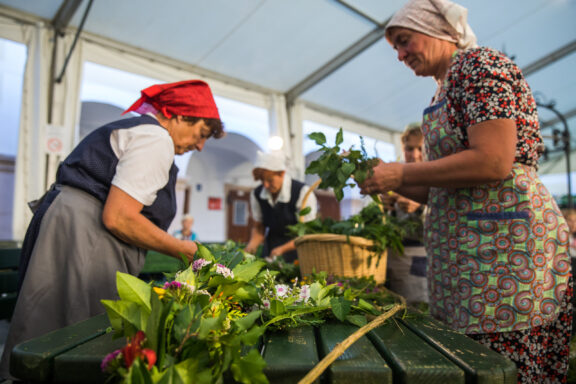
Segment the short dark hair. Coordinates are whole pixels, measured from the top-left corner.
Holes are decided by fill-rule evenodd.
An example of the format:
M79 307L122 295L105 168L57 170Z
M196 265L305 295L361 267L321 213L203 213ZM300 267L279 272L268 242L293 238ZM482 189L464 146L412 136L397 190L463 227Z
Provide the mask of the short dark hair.
M206 118L191 116L182 116L183 120L192 124L192 125L196 123L201 120L203 120L207 126L211 129L211 137L218 139L223 137L227 134L224 130L224 126L223 122L219 119L215 118Z
M270 176L276 175L280 176L285 172L283 171L273 171L262 168L254 168L252 172L253 174L254 180L258 181L262 181L265 177Z

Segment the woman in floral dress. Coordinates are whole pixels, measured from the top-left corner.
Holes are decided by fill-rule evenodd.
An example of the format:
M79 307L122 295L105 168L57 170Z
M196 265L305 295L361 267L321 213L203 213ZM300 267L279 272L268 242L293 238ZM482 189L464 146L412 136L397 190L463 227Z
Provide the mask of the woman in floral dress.
M566 382L572 311L570 300L572 294L570 262L567 250L569 231L559 208L537 175L537 164L542 144L535 101L520 69L505 55L493 49L476 46L476 38L466 21L467 9L446 0L410 0L387 24L386 37L404 63L418 76L432 76L439 85L429 107L424 111L422 127L427 161L419 163L381 163L374 168L374 175L361 185L362 192L369 194L392 191L429 205L425 226L425 243L429 259L428 278L431 315L513 360L518 368L518 381L522 383Z

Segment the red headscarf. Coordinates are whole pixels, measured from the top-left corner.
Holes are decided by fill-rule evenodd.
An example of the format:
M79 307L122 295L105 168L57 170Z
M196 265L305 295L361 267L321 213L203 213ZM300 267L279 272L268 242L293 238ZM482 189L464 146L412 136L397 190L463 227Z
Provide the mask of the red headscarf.
M158 111L163 113L168 119L174 115L200 117L198 118L214 118L219 119L219 113L210 89L207 83L199 80L189 80L173 83L154 85L147 88L141 91L141 97L130 107L123 114L132 111L139 113L146 113L146 104L150 105Z

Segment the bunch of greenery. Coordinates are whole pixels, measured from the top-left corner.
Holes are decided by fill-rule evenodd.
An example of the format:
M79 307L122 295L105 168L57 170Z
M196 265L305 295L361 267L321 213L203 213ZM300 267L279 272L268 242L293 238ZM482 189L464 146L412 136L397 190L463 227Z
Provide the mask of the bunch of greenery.
M172 280L159 287L127 274L117 273L118 300L103 300L115 335L129 339L126 346L110 354L103 360L102 369L111 375L111 381L129 383L220 383L225 380L246 383L268 383L263 371L265 363L256 346L266 330L319 324L329 318L333 318L359 325L367 324L367 316L377 316L390 307L379 307L364 299L358 291L335 283L328 283L324 274L305 282L294 281L292 285L278 283L264 261L244 252L236 244L230 244L212 249L199 244L197 259L186 269L177 273Z
M352 188L356 185L347 181L352 177L356 182L361 184L371 173L373 167L377 165L379 160L376 158L369 158L364 147L364 143L361 136L361 146L360 151L351 147L346 151L343 152L340 146L343 142L343 132L341 127L336 135L335 146L330 146L326 145L326 138L324 134L320 132L313 132L307 136L313 140L322 148L318 149L321 153L320 157L310 163L306 170L306 174L313 174L317 175L321 178L320 189L332 188L337 199L341 201L344 195L343 190L347 185Z
M379 255L389 248L402 254L403 250L402 240L405 235L405 227L400 224L395 217L389 215L382 211L380 204L372 202L361 210L358 214L352 216L345 220L337 221L331 218L318 218L308 222L300 222L294 225L288 227L289 233L294 237L310 234L320 234L329 233L362 237L373 241L374 245L372 246L371 251Z

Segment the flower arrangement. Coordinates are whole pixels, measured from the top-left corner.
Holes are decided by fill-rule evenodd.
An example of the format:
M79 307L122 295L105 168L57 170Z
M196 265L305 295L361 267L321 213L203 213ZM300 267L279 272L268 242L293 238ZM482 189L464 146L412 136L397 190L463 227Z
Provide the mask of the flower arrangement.
M118 300L102 300L116 336L128 338L126 346L108 355L102 362L102 369L110 374L112 379L121 382L164 383L219 383L225 379L243 383L268 383L263 371L265 363L256 346L266 330L275 330L304 325L318 325L330 317L362 326L367 323L367 317L379 315L387 307L362 298L364 289L329 281L325 274L315 275L307 281L295 281L289 284L276 281L277 271L269 271L264 261L244 252L233 242L222 246L207 247L200 244L196 261L184 270L177 273L162 285L147 283L131 275L117 273Z

